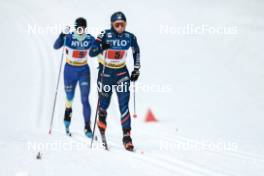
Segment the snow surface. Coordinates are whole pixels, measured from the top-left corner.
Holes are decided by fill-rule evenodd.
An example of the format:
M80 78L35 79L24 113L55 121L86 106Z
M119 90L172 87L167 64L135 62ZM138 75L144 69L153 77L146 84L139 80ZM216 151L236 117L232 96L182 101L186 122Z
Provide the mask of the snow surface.
M89 175L156 175L205 176L262 176L264 171L264 129L264 68L263 52L264 28L264 0L225 0L219 1L197 0L127 1L116 0L108 1L73 0L69 1L57 0L36 1L30 0L1 0L0 7L1 34L0 95L1 99L0 148L0 176L20 176ZM72 126L73 138L65 136L62 122L64 111L64 98L63 85L60 84L53 135L47 135L61 54L51 48L59 32L35 34L29 33L29 26L47 27L61 24L60 30L65 26L73 23L74 19L80 16L86 17L92 34L96 36L101 29L109 28L109 16L116 10L124 10L128 20L127 30L136 34L142 51L141 57L142 63L141 76L138 84L169 86L169 93L137 91L137 102L138 118L133 120L133 138L136 149L135 153L125 152L120 141L122 137L116 98L113 99L109 112L107 135L111 152L104 151L96 141L94 149L88 148L89 140L83 136L83 121L78 88L75 100ZM174 27L188 25L186 24L237 27L237 33L233 35L213 35L209 34L193 35L165 34L160 32L160 25L168 25ZM159 122L148 124L144 123L144 117L148 107L152 109ZM91 82L95 84L97 63L96 59L90 59L92 78ZM97 98L95 89L93 86L90 98L93 110L93 119ZM36 156L39 150L43 159L37 161ZM130 55L128 60L131 67L132 58Z

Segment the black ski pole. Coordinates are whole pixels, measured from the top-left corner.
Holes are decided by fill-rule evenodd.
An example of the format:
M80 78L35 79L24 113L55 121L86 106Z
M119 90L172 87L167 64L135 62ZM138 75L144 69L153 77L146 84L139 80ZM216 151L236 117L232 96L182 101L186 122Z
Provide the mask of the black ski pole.
M98 112L100 103L99 101L100 95L99 91L98 94L98 98L96 110L94 121L93 129L92 133L92 137L90 146L92 149L93 142L94 140L95 130ZM100 80L101 82L102 87L103 85L103 79L105 68L105 63L106 65L105 61L105 57L107 56L106 53L104 59L103 64L104 62L103 67L103 69L101 73L100 72L101 76L101 80ZM107 51L106 52L107 54Z

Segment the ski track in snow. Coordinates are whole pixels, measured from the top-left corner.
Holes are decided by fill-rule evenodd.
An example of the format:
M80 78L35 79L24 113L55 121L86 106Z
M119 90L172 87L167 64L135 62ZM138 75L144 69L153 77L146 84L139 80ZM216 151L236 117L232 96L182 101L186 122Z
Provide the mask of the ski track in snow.
M183 161L172 156L161 154L155 150L149 152L142 149L136 147L135 152L128 152L124 150L120 144L110 139L108 142L110 150L110 153L120 154L120 152L124 153L128 156L138 161L143 161L150 164L150 165L155 166L165 171L170 171L171 175L176 173L180 175L184 175L189 176L189 175L208 176L212 175L219 176L232 176L239 175L231 170L224 170L221 168L214 166L210 166L201 164L197 162L191 160L187 161ZM78 142L83 143L90 145L90 141L86 139L86 137L79 132L74 131L72 134L73 136L69 138ZM197 142L191 139L180 136L177 136L176 139L172 137L164 137L164 139L172 141L175 143L182 142L181 140L184 139L184 142L189 141L195 142L200 145L205 145ZM235 156L228 153L224 153L207 150L221 156L229 158ZM65 135L64 133L59 130L53 130L59 133ZM101 142L95 141L96 145L102 145ZM101 147L100 150L104 151L103 147ZM97 139L100 141L100 137ZM254 157L250 159L255 159Z
M167 156L165 157L160 156L157 154L150 154L146 153L142 154L142 149L136 147L134 152L131 152L125 151L121 145L117 143L115 143L110 140L108 143L109 145L110 151L106 151L104 152L109 152L114 154L118 154L121 152L130 157L138 161L144 161L145 163L149 163L150 166L155 166L167 172L168 170L172 174L179 173L177 174L184 175L196 175L200 176L213 175L211 174L222 176L226 174L219 174L215 172L210 172L209 170L198 167L194 167L194 165L193 165L175 160ZM78 142L83 143L90 145L90 141L86 139L83 135L77 132L72 132L73 137L68 137ZM63 135L65 135L64 133L59 130L54 130L54 131ZM100 150L104 151L103 147L102 146ZM102 145L101 141L98 145ZM99 141L95 141L95 143L98 142Z

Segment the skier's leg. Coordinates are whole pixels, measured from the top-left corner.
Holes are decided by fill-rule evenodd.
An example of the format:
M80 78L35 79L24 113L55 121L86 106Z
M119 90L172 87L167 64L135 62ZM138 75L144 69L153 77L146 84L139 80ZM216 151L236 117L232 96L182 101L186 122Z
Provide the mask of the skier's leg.
M107 116L107 110L110 104L112 94L112 90L111 92L107 92L99 93L99 104L98 115L98 119L97 123L99 128L101 131L105 131L107 126L106 118Z
M123 141L124 147L128 150L133 150L134 146L133 147L132 140L130 135L131 127L131 118L129 110L129 105L130 93L129 88L130 84L130 80L128 74L118 80L124 80L126 81L118 82L118 86L116 90L118 98L120 112L121 114L121 122L123 133Z
M90 139L92 136L92 132L90 127L90 123L91 109L89 101L90 85L90 71L88 66L84 71L80 73L79 81L81 96L81 100L83 108L83 114L85 125L85 133Z
M124 132L130 132L131 128L131 119L129 110L129 106L130 92L129 90L130 82L128 81L124 82L123 83L123 84L118 86L123 86L122 91L120 91L116 90L118 98L119 107L121 115L121 123L123 131ZM121 90L121 88L119 89Z
M65 106L66 106L64 118L64 123L66 130L67 134L69 132L69 128L71 120L72 112L72 102L74 98L75 91L76 85L78 80L76 78L76 74L74 70L68 65L66 63L64 70L64 87L66 95L66 101Z
M98 115L98 119L97 124L101 132L105 132L107 125L106 120L107 114L107 110L110 104L112 93L112 87L111 80L110 80L106 78L103 79L103 84L102 86L101 80L102 80L99 72L98 81L98 86L99 102Z

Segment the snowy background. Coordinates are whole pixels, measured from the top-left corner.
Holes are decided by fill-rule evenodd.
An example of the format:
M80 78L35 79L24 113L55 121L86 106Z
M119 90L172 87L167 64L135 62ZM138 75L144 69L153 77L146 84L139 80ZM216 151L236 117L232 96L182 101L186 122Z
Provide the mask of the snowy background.
M198 0L164 0L150 1L134 0L128 1L114 0L110 1L70 0L45 0L40 1L26 0L0 0L1 39L0 48L1 53L0 76L1 83L0 94L1 99L0 114L0 176L14 176L96 175L163 175L196 176L262 176L264 171L264 90L264 56L263 51L264 31L264 0L224 0L220 1ZM86 146L80 149L76 146L82 146L90 142L83 136L83 121L78 88L75 100L72 126L73 138L65 137L62 120L64 113L64 93L62 83L60 85L54 123L54 133L50 136L48 131L60 59L62 52L53 50L52 46L60 31L67 25L72 25L76 18L82 16L87 19L89 31L94 37L103 29L109 28L111 14L119 9L126 14L128 22L127 30L136 35L141 49L141 58L142 66L140 79L136 84L155 88L151 91L137 90L137 102L138 118L133 120L133 138L136 149L136 153L129 153L123 149L121 141L122 136L116 98L112 99L108 120L109 124L107 135L111 151L107 152L99 147L92 149ZM155 123L144 123L144 117L150 107L159 121ZM95 85L97 61L93 58L89 60L92 77L91 83ZM90 98L93 110L93 119L97 98L95 89L93 86ZM60 144L75 146L71 149L61 148ZM42 159L36 160L37 151L41 151ZM54 147L40 147L46 144L59 144ZM128 56L128 65L131 66L132 57ZM217 29L226 29L226 32L216 32ZM39 144L36 150L30 144ZM49 27L59 29L51 31Z

